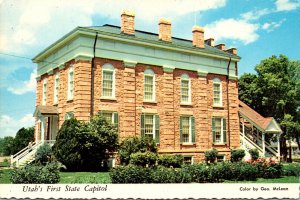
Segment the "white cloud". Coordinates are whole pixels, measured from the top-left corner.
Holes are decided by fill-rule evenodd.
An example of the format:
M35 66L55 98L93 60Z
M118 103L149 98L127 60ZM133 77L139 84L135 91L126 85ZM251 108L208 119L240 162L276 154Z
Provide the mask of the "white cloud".
M279 28L286 19L284 19L278 22L267 22L262 25L262 29L266 30L267 32L271 32L275 30L277 28Z
M256 20L263 16L271 13L272 11L267 8L259 10L255 10L244 13L242 13L241 16L244 20L248 21L252 20Z
M19 129L23 127L27 128L33 126L34 124L34 116L33 118L32 114L27 114L22 117L23 118L17 119L16 119L8 115L1 115L0 118L0 137L9 136L15 136L15 135Z
M251 43L255 41L259 38L259 35L255 32L258 30L259 26L258 24L253 24L248 22L244 20L238 20L234 19L230 18L232 19L222 19L206 26L205 29L206 33L205 34L215 38L217 40L227 39L238 40L244 43L245 45Z
M19 95L24 94L28 92L35 92L36 88L36 70L34 70L31 74L29 80L20 82L18 83L14 83L14 85L7 88L7 90L15 94Z
M288 11L293 10L299 8L300 8L300 0L277 0L275 4L276 4L277 11Z

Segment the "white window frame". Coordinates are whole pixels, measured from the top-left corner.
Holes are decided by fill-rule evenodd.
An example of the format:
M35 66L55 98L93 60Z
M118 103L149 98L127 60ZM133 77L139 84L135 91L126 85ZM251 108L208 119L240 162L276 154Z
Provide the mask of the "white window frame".
M55 74L54 83L54 98L53 100L54 104L58 104L59 93L60 85L59 73L58 72Z
M111 111L101 111L101 114L104 118L104 114L110 114L111 116L111 120L112 118L111 122L108 123L111 123L113 126L116 122L115 121L115 114L119 114L117 112Z
M220 120L220 127L221 125L220 134L221 138L220 136L220 142L217 142L216 137L216 133L215 133L214 138L215 136L214 140L215 140L214 144L224 144L227 142L224 142L224 125L223 127L224 120L226 120L225 118L221 117L213 117L216 121L216 119ZM212 131L214 129L215 131L216 132L216 127L212 127ZM226 130L226 135L227 133L227 128Z
M106 63L108 64L104 64L102 68L102 87L101 91L102 95L101 98L113 98L114 100L115 96L115 70L114 65ZM104 93L104 73L107 72L111 72L113 73L112 80L112 95L110 96L105 96Z
M187 156L183 156L183 161L184 163L184 159L187 158L191 158L191 165L195 164L194 163L194 157L192 156L185 155Z
M151 135L152 134L152 137L154 141L155 139L155 126L156 128L155 119L155 115L153 114L145 114L144 116L146 117L144 118L146 122L146 118L147 116L151 116L152 118L152 123L153 121L152 128L152 132L151 134L147 133L144 133L145 137L147 135Z
M188 142L183 141L182 144L192 144L192 117L194 116L185 115L180 116L183 118L188 118L189 124L189 137ZM182 135L183 137L183 132Z
M67 98L68 100L72 100L74 97L74 70L73 65L70 65L68 72L68 93ZM72 78L71 76L72 73Z
M43 80L42 91L42 105L46 105L47 97L47 79L45 79Z
M156 80L155 74L152 69L146 69L144 72L144 101L147 102L155 102L156 98L156 86L155 81L156 83L155 78ZM152 98L150 99L146 99L146 88L145 90L146 86L146 77L151 77L152 79Z
M180 84L181 89L180 92L181 90L181 96L180 94L181 100L181 104L191 104L191 80L189 76L190 75L184 74L182 74L181 77L181 86ZM182 83L184 81L188 81L188 100L186 101L183 100Z
M223 103L222 105L222 83L220 79L218 78L214 78L213 81L213 106L222 107ZM219 101L218 103L216 102L215 101L215 85L218 85L219 87Z

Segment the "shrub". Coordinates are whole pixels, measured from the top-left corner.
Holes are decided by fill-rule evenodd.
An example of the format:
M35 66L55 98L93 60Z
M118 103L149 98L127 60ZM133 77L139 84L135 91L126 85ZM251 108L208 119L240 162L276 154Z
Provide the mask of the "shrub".
M240 161L244 158L245 154L245 150L241 149L234 149L232 150L231 151L231 162L236 162Z
M110 124L99 114L98 114L93 117L89 123L82 123L75 119L66 120L59 131L57 136L56 141L52 149L56 159L66 166L67 171L98 171L106 167L101 164L105 163L109 157L113 152L117 150L118 144L118 137L117 130L114 126Z
M300 165L297 163L298 164L294 163L293 164L289 164L285 165L282 166L282 175L285 176L300 176Z
M161 166L167 167L180 168L182 166L183 162L183 156L181 155L159 155L158 158L158 165L163 165Z
M191 182L204 183L209 182L210 169L209 165L203 164L195 164L193 165L184 165L183 168L184 170L190 172Z
M121 166L114 168L110 171L110 175L112 183L149 183L151 182L150 178L151 168L143 168L145 167L130 165L126 165L128 166Z
M145 152L147 151L156 153L157 151L156 143L155 142L152 138L144 137L141 138L137 137L129 137L122 141L122 142L119 149L120 160L121 164L126 165L128 165L130 161L130 155L134 153L141 152Z
M148 152L139 152L131 154L130 159L130 163L134 165L145 167L153 167L156 163L157 158L157 154L156 154L152 152L146 151Z
M253 149L249 150L250 155L252 160L257 160L259 157L259 153L257 149Z
M191 177L188 171L185 170L181 168L167 168L162 166L158 166L158 167L151 170L151 183L190 183L191 181Z
M214 163L216 160L218 153L219 152L215 149L211 149L213 150L209 150L205 152L205 157L206 163Z
M47 143L44 144L37 149L35 156L35 163L41 164L42 165L46 165L50 160L51 162L52 154L52 150L49 144Z
M14 169L11 174L11 179L12 183L22 183L29 184L33 183L38 184L45 183L49 184L58 183L60 178L59 171L60 166L57 162L52 162L45 165L46 166L38 165L27 165L23 168Z
M227 180L230 180L238 181L247 180L256 180L257 175L258 171L256 167L248 163L240 162L238 163L232 163L230 167L230 170L232 174L230 179Z
M277 178L281 177L283 171L282 170L282 165L275 160L271 159L260 158L252 162L252 165L256 167L258 172L257 175L258 178Z

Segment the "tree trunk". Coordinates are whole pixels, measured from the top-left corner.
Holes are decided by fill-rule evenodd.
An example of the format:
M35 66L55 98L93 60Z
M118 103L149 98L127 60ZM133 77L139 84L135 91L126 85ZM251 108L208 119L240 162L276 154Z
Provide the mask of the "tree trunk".
M286 162L287 160L287 148L286 143L285 132L286 134L285 129L283 133L281 136L281 150L282 160Z
M300 142L298 134L296 137L296 141L298 146L299 151L300 149Z

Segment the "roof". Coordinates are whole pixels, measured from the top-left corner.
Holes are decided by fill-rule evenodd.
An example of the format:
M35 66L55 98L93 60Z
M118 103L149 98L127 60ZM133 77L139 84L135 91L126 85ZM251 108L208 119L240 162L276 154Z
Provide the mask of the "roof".
M43 106L39 105L41 106L37 106L35 110L34 114L35 118L38 114L45 115L57 115L58 113L58 108L55 106Z
M118 35L122 37L130 37L133 39L139 39L146 40L149 42L158 42L166 45L170 45L178 47L184 47L191 48L194 50L203 50L210 53L218 54L226 56L232 56L230 57L240 58L239 56L223 51L215 47L210 46L206 44L205 43L205 48L203 49L196 47L193 46L193 42L190 40L180 38L176 37L172 37L172 38L171 42L168 42L159 40L158 34L139 30L135 30L135 34L134 35L130 35L121 33L121 27L113 25L108 24L104 24L106 25L100 26L80 27L83 28L98 31L110 33Z
M268 117L266 118L262 116L250 107L240 100L239 101L239 113L245 117L253 123L257 125L257 126L265 131L266 131L271 122L274 120L273 117Z
M67 34L55 42L37 55L32 59L34 62L38 62L40 57L46 53L50 51L50 52L59 47L60 43L65 40L69 40L73 37L75 37L76 33L79 32L83 35L83 32L88 33L96 33L96 32L100 35L107 35L125 39L133 40L137 40L158 45L171 46L180 49L186 49L191 50L196 52L200 52L207 53L213 55L218 55L229 59L229 57L240 61L240 57L238 56L211 46L204 44L205 48L194 47L191 40L184 39L175 37L172 37L172 41L170 42L159 40L158 34L139 30L135 30L135 34L133 35L125 34L121 32L121 27L113 25L106 24L101 26L77 27Z

